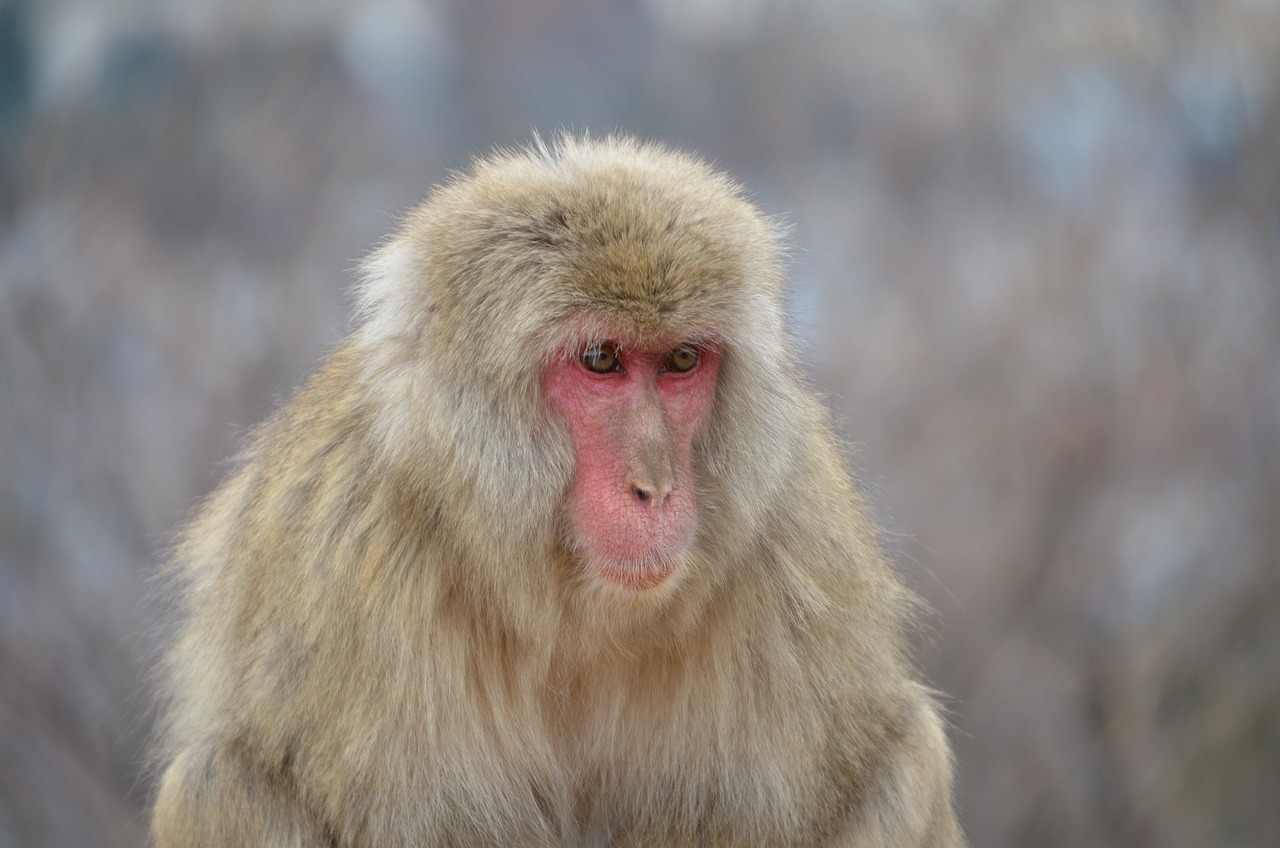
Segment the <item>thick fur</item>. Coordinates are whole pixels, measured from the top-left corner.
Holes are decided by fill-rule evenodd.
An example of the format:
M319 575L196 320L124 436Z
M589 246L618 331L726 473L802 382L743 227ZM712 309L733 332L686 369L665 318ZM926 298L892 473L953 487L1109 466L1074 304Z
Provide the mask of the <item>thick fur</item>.
M484 160L430 197L365 265L359 326L296 397L260 430L241 464L192 521L170 566L185 614L166 664L154 834L159 846L747 846L956 846L962 842L951 806L949 753L937 709L909 666L905 633L912 601L886 564L844 467L824 409L803 379L783 326L778 234L730 181L688 156L624 139L562 141ZM668 585L639 595L593 580L571 553L562 506L575 469L568 436L539 394L543 366L603 339L716 343L723 355L710 426L695 447L699 526L692 551Z

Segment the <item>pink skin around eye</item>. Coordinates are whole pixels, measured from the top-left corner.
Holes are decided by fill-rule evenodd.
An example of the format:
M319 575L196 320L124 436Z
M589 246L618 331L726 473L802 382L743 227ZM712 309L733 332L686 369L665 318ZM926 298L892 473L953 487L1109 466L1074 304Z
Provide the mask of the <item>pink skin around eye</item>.
M576 467L568 501L571 530L585 561L607 582L638 591L656 588L669 578L694 540L697 513L690 459L693 439L710 413L720 358L714 349L702 349L697 366L683 373L667 369L671 348L619 351L619 370L601 374L588 370L577 357L556 360L544 373L543 388L551 407L564 417L573 443Z

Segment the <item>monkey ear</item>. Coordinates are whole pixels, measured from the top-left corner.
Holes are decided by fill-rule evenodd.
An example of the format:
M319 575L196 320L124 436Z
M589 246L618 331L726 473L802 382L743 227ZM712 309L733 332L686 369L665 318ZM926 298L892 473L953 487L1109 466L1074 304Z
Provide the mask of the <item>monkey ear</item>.
M429 276L426 272L426 259L411 239L395 238L371 253L362 263L353 293L355 304L355 322L360 328L359 333L364 340L375 344L405 337L418 338L425 328L429 317L435 311L433 295L429 290Z

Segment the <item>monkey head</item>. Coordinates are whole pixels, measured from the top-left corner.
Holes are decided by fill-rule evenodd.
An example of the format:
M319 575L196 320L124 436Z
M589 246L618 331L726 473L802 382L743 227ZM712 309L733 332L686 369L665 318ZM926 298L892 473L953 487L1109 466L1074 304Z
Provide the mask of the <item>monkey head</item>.
M442 513L469 554L497 564L468 572L467 581L502 574L529 595L563 576L544 572L548 545L562 550L577 581L626 600L665 598L699 568L701 543L713 521L752 525L753 511L765 511L785 457L766 447L786 444L787 415L804 405L802 392L788 405L796 379L783 329L778 233L728 178L686 155L625 140L603 145L568 138L537 153L553 165L531 167L528 154L499 155L477 162L469 175L441 188L407 218L402 231L368 261L360 294L363 322L356 339L388 473L403 473L429 491L437 480L466 480L443 495ZM740 455L743 445L766 446L745 463ZM744 402L751 397L777 400L773 407ZM714 533L723 547L734 531Z

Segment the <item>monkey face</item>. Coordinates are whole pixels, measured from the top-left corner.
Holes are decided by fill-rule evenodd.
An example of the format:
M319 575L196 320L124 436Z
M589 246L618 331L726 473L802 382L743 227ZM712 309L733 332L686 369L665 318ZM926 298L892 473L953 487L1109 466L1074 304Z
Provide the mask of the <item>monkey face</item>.
M543 391L552 409L563 418L573 445L575 469L567 503L570 533L569 548L578 552L592 577L637 593L659 587L670 578L693 543L697 525L697 506L690 459L694 440L709 417L719 366L719 353L714 347L685 343L624 348L611 341L585 344L574 355L558 358L545 370Z

